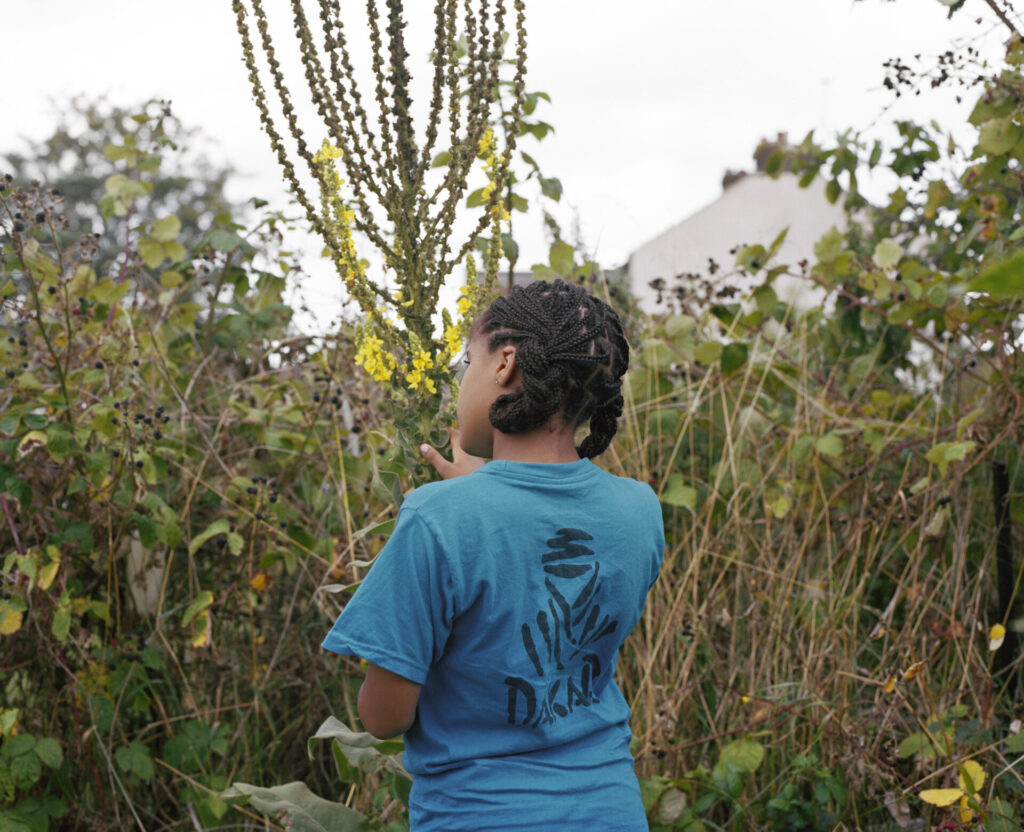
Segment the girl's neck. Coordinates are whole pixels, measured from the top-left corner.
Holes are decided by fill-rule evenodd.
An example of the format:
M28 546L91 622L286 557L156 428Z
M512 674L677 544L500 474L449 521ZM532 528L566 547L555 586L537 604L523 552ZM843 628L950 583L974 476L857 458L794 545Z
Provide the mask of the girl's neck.
M574 430L566 428L554 419L526 434L506 434L495 429L492 458L513 461L556 464L577 461L581 458L576 450Z

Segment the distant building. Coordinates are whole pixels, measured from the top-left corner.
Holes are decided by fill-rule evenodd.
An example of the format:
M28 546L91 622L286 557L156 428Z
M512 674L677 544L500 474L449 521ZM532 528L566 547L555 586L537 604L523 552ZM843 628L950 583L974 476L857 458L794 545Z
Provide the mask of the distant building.
M727 171L723 179L723 193L716 201L670 228L632 252L627 265L631 288L644 310L652 313L666 311L666 306L657 304L659 292L649 284L659 279L663 282L662 294L669 298L674 287L697 276L708 277L710 262L717 264L719 276L735 270L735 250L737 246L757 244L768 246L785 227L789 229L786 239L775 258L776 262L794 265L804 258L813 261L813 246L830 227L846 228L846 219L841 204L830 204L826 198L824 182L820 176L806 189L800 188L795 175L785 172L773 179L765 171L768 159L775 150L786 145L786 134L780 133L776 142L763 141L756 154L757 172L751 173ZM780 298L795 300L798 306L805 307L820 300L821 290L808 291L808 283L801 278L782 275L773 284ZM735 275L727 283L743 289L755 283L755 277Z

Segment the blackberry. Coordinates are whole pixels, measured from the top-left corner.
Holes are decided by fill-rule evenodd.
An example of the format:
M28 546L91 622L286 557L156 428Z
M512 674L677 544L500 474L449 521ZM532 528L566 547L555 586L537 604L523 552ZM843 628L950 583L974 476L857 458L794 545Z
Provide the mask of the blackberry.
M16 221L13 227L14 231L19 233L23 231L25 227L23 222Z
M102 361L96 361L94 365L96 369L103 369L104 365L103 365Z
M161 431L158 430L154 432L154 439L158 440L163 438L163 435Z
M254 494L258 493L258 489L254 486L251 486L247 487L246 492L250 494Z
M142 468L144 464L144 460L136 460L135 463L135 467L138 468Z
M136 367L138 367L140 363L138 359L134 359L132 362L132 365Z
M51 295L55 294L57 290L55 286L50 286L47 288L47 292Z
M313 401L318 402L320 401L321 397L319 393L318 392L314 392L312 396Z
M46 215L44 211L40 211L36 213L35 218L38 223L43 223L46 219Z
M120 452L119 450L115 448L116 449L112 449L111 453L115 458L120 456Z

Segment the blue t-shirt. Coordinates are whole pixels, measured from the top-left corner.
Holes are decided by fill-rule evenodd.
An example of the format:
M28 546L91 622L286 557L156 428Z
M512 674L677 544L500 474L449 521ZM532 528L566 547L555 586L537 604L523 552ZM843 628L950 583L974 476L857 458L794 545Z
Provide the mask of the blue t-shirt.
M638 622L649 590L658 576L665 548L660 502L648 484L610 474L585 458L568 463L552 464L494 460L468 475L423 485L406 496L390 538L324 640L323 647L338 654L355 655L422 685L414 723L404 735L403 765L413 777L409 819L413 832L469 830L616 830L642 832L648 830L630 748L630 709L614 679L619 647Z

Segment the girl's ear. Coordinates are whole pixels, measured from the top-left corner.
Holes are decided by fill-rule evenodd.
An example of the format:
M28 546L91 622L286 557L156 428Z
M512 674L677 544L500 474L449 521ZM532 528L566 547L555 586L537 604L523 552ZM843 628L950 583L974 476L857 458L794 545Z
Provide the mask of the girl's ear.
M506 386L510 384L515 375L517 367L516 360L516 346L508 344L500 348L498 358L498 364L496 370L496 383L502 386Z

